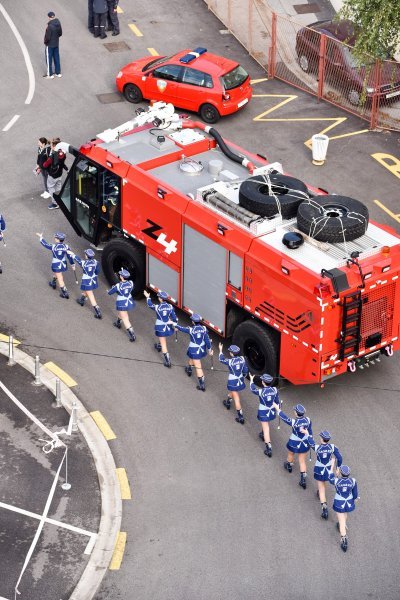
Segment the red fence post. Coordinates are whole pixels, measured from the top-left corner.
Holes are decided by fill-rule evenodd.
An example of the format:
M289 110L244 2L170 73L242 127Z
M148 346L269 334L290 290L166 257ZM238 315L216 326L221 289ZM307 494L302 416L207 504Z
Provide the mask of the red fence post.
M277 31L277 15L273 11L272 15L271 32L271 47L269 48L268 73L268 78L273 79L275 76L276 59Z
M326 49L327 39L325 34L322 34L320 41L319 63L318 70L318 86L317 95L319 101L323 96L323 92L325 71L326 53Z
M377 126L379 117L380 101L380 95L379 90L381 82L382 66L382 61L376 60L374 67L373 88L374 90L372 100L371 112L370 125L370 129L374 130Z

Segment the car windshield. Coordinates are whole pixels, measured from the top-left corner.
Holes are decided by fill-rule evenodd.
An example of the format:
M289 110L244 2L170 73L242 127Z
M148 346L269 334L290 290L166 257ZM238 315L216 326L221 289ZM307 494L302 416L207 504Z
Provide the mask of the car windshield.
M244 68L239 65L221 77L225 90L230 90L234 88L238 87L244 83L248 77L248 74Z
M170 60L173 57L168 57L164 56L162 57L157 57L152 60L148 63L142 68L142 72L144 72L145 71L151 67L157 66L162 64L166 61Z

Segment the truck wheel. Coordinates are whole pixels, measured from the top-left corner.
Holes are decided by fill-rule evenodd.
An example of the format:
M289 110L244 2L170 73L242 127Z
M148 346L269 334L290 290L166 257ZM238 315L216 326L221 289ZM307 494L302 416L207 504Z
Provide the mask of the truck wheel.
M217 108L210 104L206 103L201 106L199 112L201 118L204 122L212 124L216 123L220 119L220 115L217 109Z
M124 88L123 92L126 99L128 101L132 103L138 103L142 101L143 100L143 96L141 91L137 85L130 83L128 83Z
M247 364L251 373L258 375L268 373L277 379L279 374L278 364L279 348L279 337L274 331L269 330L260 323L254 320L247 320L238 325L234 332L232 340L234 344L240 347L246 359Z
M288 219L295 217L297 212L298 207L303 201L309 197L306 185L300 180L278 173L274 173L267 176L259 175L246 179L241 185L239 191L239 205L252 212L261 216L271 217L279 213L280 209L283 218Z
M357 200L347 197L336 195L316 196L312 200L303 202L299 207L297 214L297 225L299 230L313 238L322 242L339 243L353 240L364 235L367 229L369 220L369 214L368 209L364 204Z
M118 271L122 268L128 269L135 287L132 295L136 298L140 297L143 292L145 285L145 251L144 247L128 240L122 239L114 239L107 243L102 254L102 267L105 277L111 286L120 281Z

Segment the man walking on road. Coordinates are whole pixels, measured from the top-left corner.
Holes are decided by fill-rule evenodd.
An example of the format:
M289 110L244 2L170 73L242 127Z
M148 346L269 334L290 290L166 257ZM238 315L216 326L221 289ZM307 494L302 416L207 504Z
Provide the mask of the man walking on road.
M47 183L48 191L51 196L52 200L48 207L50 210L59 208L54 198L54 194L59 193L61 189L63 170L69 170L65 164L66 154L60 149L56 151L56 147L60 142L60 138L54 138L51 143L51 153L48 159L43 164L43 168L47 170L48 174Z
M53 68L53 61L54 65L55 74L58 78L62 76L60 67L59 44L59 39L62 35L62 29L60 21L55 16L54 12L50 11L48 14L49 20L46 30L44 40L46 57L47 73L43 77L50 79L54 79Z

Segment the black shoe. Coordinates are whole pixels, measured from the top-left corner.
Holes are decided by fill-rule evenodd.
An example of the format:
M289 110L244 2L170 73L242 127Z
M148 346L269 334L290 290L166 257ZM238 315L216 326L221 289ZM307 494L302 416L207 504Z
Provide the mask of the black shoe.
M130 343L131 342L135 342L136 338L136 336L132 327L130 327L127 331Z
M52 279L54 280L49 281L49 286L53 288L55 291L56 287L56 279Z
M118 31L114 31L112 34L112 36L117 36L121 33Z
M264 435L262 430L260 433L259 431L259 437L264 443Z
M163 353L164 361L163 363L165 367L170 368L171 368L172 365L171 364L170 358L168 353Z
M346 536L343 536L341 539L341 549L344 551L342 552L346 552L348 547L348 540Z
M206 390L204 376L200 376L202 377L198 377L198 382L199 382L197 386L197 390L205 392Z
M154 343L154 348L159 352L161 352L161 344L159 343Z
M245 424L245 420L243 416L244 415L238 415L235 419L236 422L243 425Z
M227 410L230 410L231 406L231 402L230 398L223 400L222 402L224 406L225 406Z
M62 298L69 299L69 294L67 288L62 288L60 292L60 297Z
M113 324L116 328L121 329L121 319L118 318L114 323L113 321Z
M80 297L82 298L76 299L76 302L83 307L85 302L85 299L87 299L83 296Z
M268 443L267 442L266 447L264 451L264 454L269 457L272 457L272 447L270 443Z
M189 377L193 376L192 375L192 367L190 366L185 366L184 371L185 369L185 372L188 376Z
M2 274L3 270L1 264L0 267L0 274Z
M284 464L284 468L290 473L292 473L292 463L291 463L287 461L285 461Z
M299 483L300 486L304 489L306 489L307 485L306 482L306 478L305 474L301 473L301 477Z
M103 39L107 38L107 34L103 33L105 34L100 35L100 39Z
M95 306L94 309L95 312L94 317L98 319L102 319L102 315L99 307L97 306Z
M328 518L328 509L326 505L326 504L322 506L321 518L325 519L326 521Z

